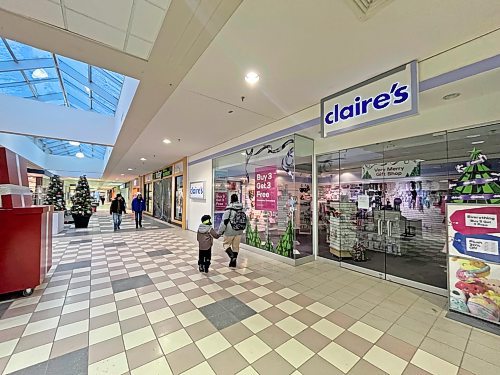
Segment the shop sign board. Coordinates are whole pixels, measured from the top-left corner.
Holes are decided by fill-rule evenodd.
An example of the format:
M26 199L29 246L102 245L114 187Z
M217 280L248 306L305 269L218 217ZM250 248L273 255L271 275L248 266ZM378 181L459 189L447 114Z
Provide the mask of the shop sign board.
M413 61L329 96L321 99L321 116L322 136L327 137L368 127L414 115L418 113L418 84L417 61Z
M270 166L266 167L255 168L255 209L276 212L277 210L277 186L276 182L277 170L275 166Z
M156 180L161 179L162 177L162 170L160 170L155 172L151 175L153 175L153 179Z
M201 200L205 200L205 183L204 181L200 181L198 182L191 182L190 185L190 198L192 199Z
M448 263L449 303L450 309L485 320L500 324L500 205L468 204L452 204L447 204L448 238Z
M215 211L224 211L228 205L227 192L216 192L215 195Z
M362 166L362 179L375 180L388 178L392 179L397 178L403 178L420 176L420 162L416 160L408 160L404 161L390 162L384 163L366 164Z
M152 181L153 179L153 174L147 174L149 175L145 175L145 182L147 183Z
M171 167L164 168L162 171L162 178L168 177L172 175L172 167L170 166Z
M228 172L227 170L219 169L214 171L214 179L217 180L227 180L228 176Z

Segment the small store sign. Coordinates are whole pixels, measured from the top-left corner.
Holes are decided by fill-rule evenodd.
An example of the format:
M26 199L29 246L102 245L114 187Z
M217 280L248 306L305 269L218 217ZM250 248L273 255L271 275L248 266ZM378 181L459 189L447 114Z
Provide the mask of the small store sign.
M190 185L190 198L193 199L200 200L204 200L205 198L205 184L204 180L199 182L191 182Z
M322 136L326 137L380 124L413 115L418 114L418 89L417 62L413 61L351 87L329 96L321 100L321 114Z
M416 160L409 160L407 161L402 161L383 163L367 164L362 166L362 179L374 180L381 179L386 179L403 178L420 176L421 171L420 168L420 162Z

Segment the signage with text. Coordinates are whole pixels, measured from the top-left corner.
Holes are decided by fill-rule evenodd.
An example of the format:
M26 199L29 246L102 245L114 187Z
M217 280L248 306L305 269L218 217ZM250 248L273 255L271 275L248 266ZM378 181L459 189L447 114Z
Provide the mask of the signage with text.
M413 115L418 114L418 91L417 62L413 61L390 71L329 96L321 100L321 114L322 136L326 137L359 129L363 127L371 126Z
M255 169L255 210L277 211L277 189L276 180L277 172L276 167L270 167L263 167Z
M383 163L367 164L362 166L362 178L370 180L402 178L420 176L420 162L415 160L409 160L407 161L402 161Z
M205 184L204 180L199 182L191 182L190 185L190 198L193 199L204 200L205 198Z
M216 192L215 195L215 211L224 211L228 205L227 192Z

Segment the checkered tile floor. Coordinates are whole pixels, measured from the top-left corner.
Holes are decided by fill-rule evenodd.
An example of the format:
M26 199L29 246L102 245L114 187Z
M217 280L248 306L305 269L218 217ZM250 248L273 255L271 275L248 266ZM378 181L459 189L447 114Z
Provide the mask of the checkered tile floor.
M333 264L315 263L294 267L243 251L238 269L230 270L219 242L214 250L213 264L209 274L200 274L197 269L197 248L194 234L176 229L153 230L146 225L144 229L107 233L99 225L110 226L110 217L100 213L92 218L92 234L74 237L70 232L54 240L54 265L47 279L31 297L0 303L0 374L114 374L273 374L445 374L500 374L499 337L444 318L446 299L339 268ZM131 224L131 216L126 216L124 227Z

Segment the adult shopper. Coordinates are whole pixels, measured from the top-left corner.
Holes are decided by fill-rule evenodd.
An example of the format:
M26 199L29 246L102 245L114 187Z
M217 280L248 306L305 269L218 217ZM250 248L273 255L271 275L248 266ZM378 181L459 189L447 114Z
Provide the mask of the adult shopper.
M219 234L224 234L223 246L230 259L229 267L236 267L241 239L244 229L246 228L247 218L244 212L242 204L238 202L238 194L231 194L230 203L225 210L219 230Z
M126 206L125 201L121 194L117 194L116 196L111 203L110 210L110 214L112 215L113 219L114 227L114 231L119 230L120 228L121 223L122 219L122 214L125 213L126 215Z
M142 228L142 217L143 211L147 210L146 209L145 201L143 198L141 193L138 193L136 197L133 199L132 204L132 210L134 213L135 218L136 228Z

